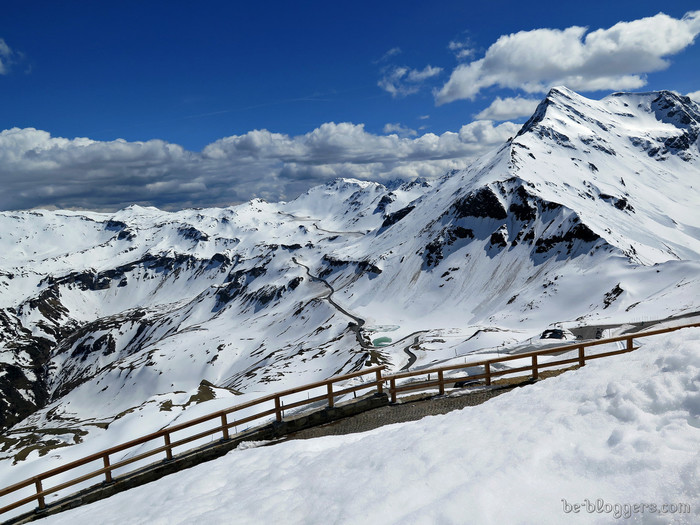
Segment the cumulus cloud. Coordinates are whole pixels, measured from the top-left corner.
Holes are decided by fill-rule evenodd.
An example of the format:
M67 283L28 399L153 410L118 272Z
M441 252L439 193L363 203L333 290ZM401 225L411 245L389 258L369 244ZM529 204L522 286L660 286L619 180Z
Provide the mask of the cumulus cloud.
M486 120L477 120L461 127L459 134L460 141L469 144L496 144L504 141L516 134L520 127L519 125L509 122L505 122L495 127L492 121Z
M294 137L262 130L253 131L243 135L223 138L207 146L202 153L203 158L237 160L254 158L258 161L272 161L297 164L330 166L343 164L357 166L372 164L382 164L388 167L395 163L428 161L470 157L506 140L514 131L508 126L518 127L512 124L495 126L489 121L477 122L462 128L478 127L492 133L470 136L461 133L448 132L438 135L428 133L412 139L402 138L395 134L382 136L368 133L362 124L342 123L326 123L309 133ZM376 173L373 178L382 177L381 173Z
M438 135L429 133L411 138L397 134L377 135L367 132L362 125L347 123L327 123L304 135L294 136L258 130L217 140L198 153L164 141L130 142L122 140L103 142L83 138L65 139L31 128L14 128L0 132L0 209L26 209L35 207L74 208L112 211L132 204L151 205L170 210L188 207L224 206L260 197L270 201L288 200L311 187L339 177L350 177L379 181L439 176L451 169L464 167L470 159L503 142L517 132L518 127L510 122L496 126L490 121L478 121L462 127L458 133L448 132Z
M37 206L76 207L100 209L121 207L119 203L131 199L143 204L157 198L164 199L185 198L187 193L180 193L183 184L196 181L196 176L191 169L196 162L196 156L179 146L158 140L143 142L128 142L121 140L109 142L99 142L84 138L67 139L51 137L49 133L31 128L22 129L15 128L0 132L0 182L4 190L0 200L0 209L28 208Z
M382 131L386 134L395 134L401 137L406 137L417 136L417 131L402 125L399 123L386 123Z
M405 96L418 92L425 81L440 74L443 68L428 66L421 70L413 69L403 66L395 66L384 68L382 71L383 75L377 85L389 93L394 97Z
M553 85L565 85L572 89L585 91L635 89L647 84L644 74L665 69L669 66L668 57L678 53L693 43L700 30L700 11L692 11L678 20L662 13L630 22L620 22L607 29L600 29L590 32L584 27L574 26L564 29L536 29L502 36L488 48L483 58L459 65L453 70L449 79L434 95L438 105L461 99L474 99L483 89L493 86L523 90L528 93L544 92Z
M487 119L499 121L509 120L531 115L535 110L539 103L538 99L523 98L518 96L513 98L503 98L498 97L486 108L477 114L475 118L482 119Z

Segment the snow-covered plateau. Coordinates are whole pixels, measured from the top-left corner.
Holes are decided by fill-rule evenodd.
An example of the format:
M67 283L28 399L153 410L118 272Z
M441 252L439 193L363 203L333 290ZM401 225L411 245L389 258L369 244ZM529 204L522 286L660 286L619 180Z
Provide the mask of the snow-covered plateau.
M32 210L0 213L0 487L129 439L266 394L377 364L387 364L389 372L469 359L473 353L508 352L542 344L540 334L552 328L573 336L611 335L658 319L689 318L700 311L700 107L674 92L616 93L596 102L564 88L553 88L515 137L469 166L436 179L384 185L344 178L312 189L291 202L270 203L257 199L235 207L171 212L133 206L115 213ZM333 509L328 489L364 482L351 497L375 506L391 522L410 510L427 522L430 510L455 517L459 504L465 516L507 516L503 498L522 508L527 500L536 517L546 484L556 484L558 499L592 498L594 479L620 502L651 468L676 485L649 484L658 489L649 502L697 491L697 457L682 464L688 436L697 436L698 347L674 336L660 346L669 364L678 358L697 371L658 375L658 356L616 358L618 391L597 388L600 375L582 371L515 392L478 408L443 417L438 427L427 421L356 436L235 452L217 464L215 481L200 482L202 502L221 500L227 483L232 506L241 486L273 491L309 482L305 501L286 501L289 513L325 499L319 514ZM628 395L661 402L645 389L661 377L687 383L669 403L680 403L668 427L660 408L627 408ZM304 457L315 480L289 474ZM625 374L629 358L638 360L640 383ZM239 505L274 510L247 493ZM668 457L644 452L661 446L653 430L658 428ZM332 456L340 463L322 476L320 465ZM352 465L362 449L369 457L354 475ZM559 439L558 449L549 449L539 440L546 435ZM393 479L416 484L400 489L385 486ZM621 408L617 417L604 404L614 398ZM616 475L614 454L625 451ZM615 436L611 418L618 418L621 430ZM238 473L223 475L232 460ZM613 492L618 479L628 491ZM440 485L426 482L446 473ZM606 359L590 369L606 370ZM378 478L366 475L373 464ZM421 500L416 493L436 491Z

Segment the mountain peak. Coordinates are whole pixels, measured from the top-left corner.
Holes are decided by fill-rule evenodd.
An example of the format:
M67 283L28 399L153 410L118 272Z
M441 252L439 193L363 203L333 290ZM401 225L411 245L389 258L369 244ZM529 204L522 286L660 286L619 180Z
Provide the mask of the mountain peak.
M569 99L578 98L582 96L570 89L565 86L553 86L549 91L546 98L555 99L559 97L563 97Z
M673 135L689 135L682 140L688 146L694 144L700 134L700 108L690 98L668 90L645 92L622 92L614 93L600 100L588 99L563 86L552 87L533 114L517 133L516 138L533 132L540 137L561 138L561 134L573 133L588 135L592 133L603 136L613 129L623 130L625 134L633 134L641 127L657 130L664 140Z
M530 131L538 125L544 119L548 112L549 108L560 106L568 106L574 103L584 101L584 97L569 89L563 86L556 86L551 88L545 98L540 102L532 116L530 118L519 131L516 136L522 135Z

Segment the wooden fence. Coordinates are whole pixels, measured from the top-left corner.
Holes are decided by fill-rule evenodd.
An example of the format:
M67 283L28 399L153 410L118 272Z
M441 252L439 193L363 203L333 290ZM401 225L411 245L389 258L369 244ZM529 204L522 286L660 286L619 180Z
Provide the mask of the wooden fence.
M103 482L110 483L114 481L112 474L114 470L158 454L164 454L166 460L173 460L173 449L206 437L220 433L223 440L230 439L229 429L274 414L277 421L282 421L284 411L321 401L333 408L335 397L367 389L376 389L377 393L383 393L382 365L308 384L269 395L185 422L175 425L71 462L0 490L0 498L7 495L33 485L36 492L0 508L0 515L21 506L36 500L40 509L46 508L46 496L99 476L104 476ZM48 488L44 487L46 479L84 466L94 462L102 463L100 468ZM159 439L162 444L158 447L115 462L110 461L114 455L154 441ZM229 420L229 416L239 411L270 401L274 402L274 407L237 420ZM327 390L322 394L283 405L283 397L315 389L320 387ZM375 380L337 390L333 389L333 384L369 374L375 374ZM174 433L211 421L217 421L217 426L177 439L172 438Z
M417 370L385 376L384 380L389 382L389 391L392 402L396 403L398 394L408 391L438 389L439 394L445 394L445 385L450 384L483 381L486 386L491 385L492 379L501 376L528 373L536 381L539 376L539 369L565 365L585 366L586 361L625 353L635 350L634 339L667 333L684 328L699 327L700 323L695 323L616 337L575 343L551 348L516 354L510 354L485 360ZM586 355L586 348L624 341L625 345L622 349ZM494 371L494 365L523 359L531 361L528 365ZM577 356L553 361L540 362L537 357L568 353L576 350ZM448 376L445 372L483 367L483 373L458 376ZM427 375L427 380L413 381L406 381L402 384L398 384L400 380L414 378Z
M175 425L71 462L0 490L0 497L6 496L27 487L35 486L35 493L0 508L2 514L36 500L40 509L46 508L46 496L96 477L104 476L103 482L110 483L114 481L112 474L114 470L158 454L164 454L167 461L173 458L173 449L220 432L222 440L230 439L230 428L275 414L276 421L282 421L283 411L322 401L332 408L337 396L373 388L381 395L385 383L389 384L389 392L392 402L396 402L398 394L409 391L437 389L443 395L447 384L471 383L483 380L485 385L491 385L493 378L527 372L534 380L538 379L540 369L569 364L583 366L589 360L626 353L636 349L634 339L667 333L684 328L699 327L700 323L696 323L611 338L581 342L518 354L510 354L491 359L382 376L383 366L374 367L272 394L179 424ZM45 481L49 478L81 467L94 462L101 462L102 467L48 488L44 488ZM162 445L155 448L115 462L110 461L114 455L155 440L162 440ZM230 414L270 401L274 401L274 407L237 420L229 420ZM319 388L327 388L323 394L283 405L282 397ZM335 383L374 373L375 380L337 390L332 389ZM217 421L217 426L174 440L172 434L210 421ZM586 354L587 348L616 342L625 342L624 348L595 354ZM530 362L527 366L495 370L493 365L529 358ZM576 356L554 361L540 362L537 357L568 353L576 350ZM452 371L483 366L483 373L458 376L447 375ZM410 381L421 376L427 376L427 380Z

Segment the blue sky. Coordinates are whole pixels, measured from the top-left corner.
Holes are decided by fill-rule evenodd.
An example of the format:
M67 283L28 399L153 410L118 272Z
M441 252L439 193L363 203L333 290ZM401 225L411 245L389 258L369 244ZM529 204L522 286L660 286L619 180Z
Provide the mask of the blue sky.
M0 130L0 179L5 189L0 208L67 207L112 210L134 203L177 209L188 206L228 205L258 196L271 200L291 198L311 186L342 175L377 180L439 175L506 139L529 114L551 85L562 83L584 95L597 99L613 91L671 89L686 94L700 91L700 47L694 42L700 30L700 14L693 2L552 2L359 1L347 2L139 2L27 2L6 3L0 22Z

